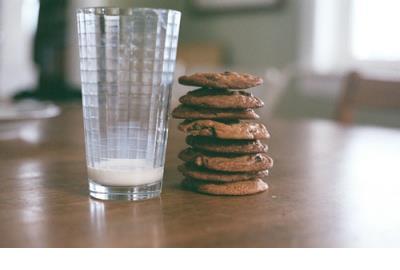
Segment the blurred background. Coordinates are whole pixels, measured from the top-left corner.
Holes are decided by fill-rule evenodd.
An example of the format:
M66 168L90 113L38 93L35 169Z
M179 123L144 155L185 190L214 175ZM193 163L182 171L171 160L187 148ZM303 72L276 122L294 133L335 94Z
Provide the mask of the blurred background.
M181 11L182 15L176 75L198 71L221 70L232 70L257 74L264 77L266 84L253 92L266 100L265 116L291 119L320 118L347 123L400 127L400 36L398 32L400 24L400 0L251 0L245 1L233 0L74 0L0 0L0 97L4 102L13 98L35 97L52 100L69 100L78 99L80 86L78 49L76 31L75 9L79 7L95 6L150 7L175 9ZM186 90L175 83L173 102ZM31 94L37 90L43 91L40 95Z

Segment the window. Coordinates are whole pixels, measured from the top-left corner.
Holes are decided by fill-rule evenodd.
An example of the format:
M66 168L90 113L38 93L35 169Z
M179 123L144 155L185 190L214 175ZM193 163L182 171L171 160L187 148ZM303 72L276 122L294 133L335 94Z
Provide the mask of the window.
M351 25L351 53L353 58L358 60L381 61L400 61L400 18L399 14L400 8L400 1L396 0L352 0L350 19Z
M307 68L316 73L323 74L342 73L352 69L357 69L365 71L378 70L382 73L382 69L388 74L400 74L400 18L399 14L400 6L400 0L305 0L303 10L303 36L308 37L308 41L303 43L303 52L306 51L306 57L303 55Z

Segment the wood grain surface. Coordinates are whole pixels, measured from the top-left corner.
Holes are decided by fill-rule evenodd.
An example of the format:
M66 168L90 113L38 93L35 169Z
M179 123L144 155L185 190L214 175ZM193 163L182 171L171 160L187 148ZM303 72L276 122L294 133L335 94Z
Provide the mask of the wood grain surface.
M63 106L62 116L44 121L23 132L20 139L0 141L0 247L341 247L400 246L400 130L366 127L343 127L327 121L302 121L292 122L276 119L265 121L273 136L268 142L275 166L266 180L270 187L269 191L258 195L242 197L221 197L198 194L182 190L179 184L182 178L175 167L180 163L176 157L179 150L184 148L184 135L176 131L177 121L171 121L163 192L161 198L137 202L100 201L88 197L81 110L78 104Z

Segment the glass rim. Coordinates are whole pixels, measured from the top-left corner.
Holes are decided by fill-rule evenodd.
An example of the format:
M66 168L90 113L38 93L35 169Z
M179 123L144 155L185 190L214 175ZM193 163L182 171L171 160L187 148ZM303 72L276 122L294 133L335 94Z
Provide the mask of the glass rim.
M121 16L133 15L134 10L135 11L150 11L165 12L165 13L169 12L173 13L177 15L181 15L181 12L177 10L171 9L150 8L144 7L133 7L123 8L117 7L103 6L99 6L97 7L87 7L77 8L76 11L77 14L87 14L100 15L119 16L123 15Z

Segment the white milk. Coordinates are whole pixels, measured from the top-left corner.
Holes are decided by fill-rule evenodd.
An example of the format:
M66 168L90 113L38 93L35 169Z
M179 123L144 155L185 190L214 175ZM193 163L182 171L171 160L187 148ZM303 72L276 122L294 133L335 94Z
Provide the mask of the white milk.
M110 159L110 160L97 163L92 167L87 168L89 178L97 183L109 186L133 186L147 184L157 182L162 180L164 168L163 167L155 168L148 166L148 162L143 159Z

